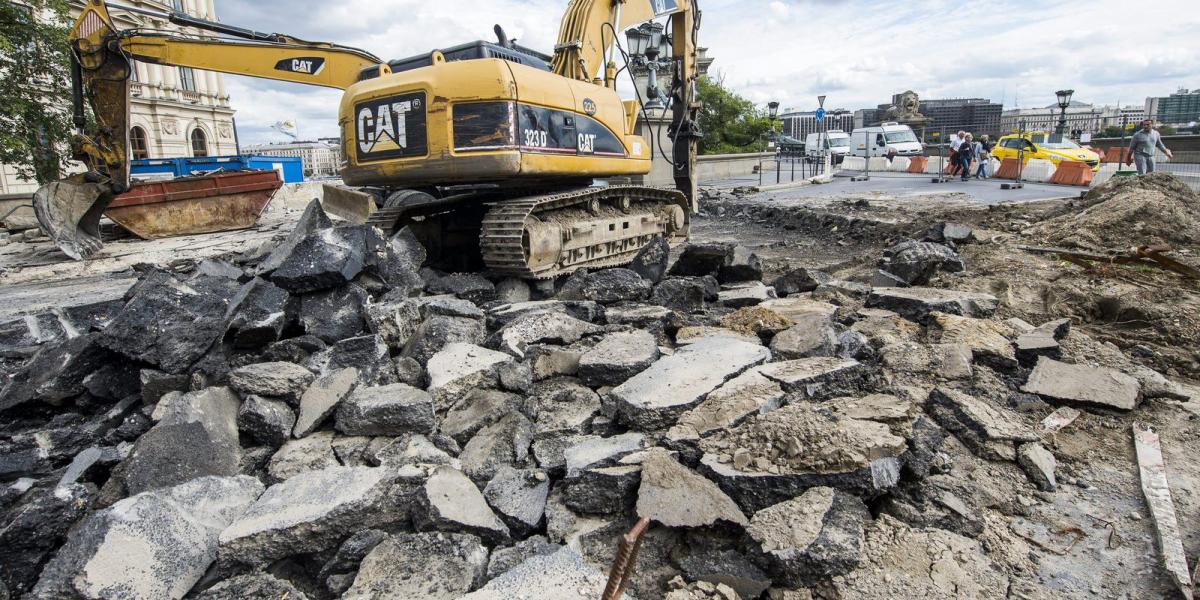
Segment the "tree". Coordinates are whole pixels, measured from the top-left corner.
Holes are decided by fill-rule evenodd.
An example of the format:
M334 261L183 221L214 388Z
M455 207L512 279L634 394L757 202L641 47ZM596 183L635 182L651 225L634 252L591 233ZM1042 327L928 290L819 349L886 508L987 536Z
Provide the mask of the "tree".
M707 76L699 78L697 88L698 99L703 103L699 119L704 138L700 140L699 153L703 155L743 153L761 151L766 149L765 135L771 128L771 122L764 110L755 107L751 101L726 88L722 80Z
M1117 125L1113 125L1106 128L1097 136L1103 138L1118 138L1127 133L1125 129Z
M0 0L0 162L13 166L20 177L44 183L58 178L60 171L69 158L67 149L72 131L70 101L69 48L66 41L70 25L69 4L68 0L25 0L20 4L7 0Z

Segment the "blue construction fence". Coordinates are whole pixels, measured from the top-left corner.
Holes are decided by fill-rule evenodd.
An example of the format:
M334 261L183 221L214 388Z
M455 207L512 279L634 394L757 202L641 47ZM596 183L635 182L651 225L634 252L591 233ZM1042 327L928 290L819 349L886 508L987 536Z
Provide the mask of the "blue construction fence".
M131 161L131 172L133 176L181 177L201 173L220 171L256 170L275 170L279 172L284 183L296 183L304 181L302 161L300 157L285 157L234 155L232 156L163 158L151 159L140 159Z

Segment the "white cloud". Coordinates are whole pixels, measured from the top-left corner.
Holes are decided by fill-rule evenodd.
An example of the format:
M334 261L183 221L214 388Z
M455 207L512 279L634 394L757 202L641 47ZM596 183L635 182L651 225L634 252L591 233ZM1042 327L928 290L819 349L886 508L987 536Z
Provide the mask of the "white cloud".
M827 106L854 109L885 103L895 93L911 88L926 98L980 96L1022 107L1051 105L1055 90L1072 86L1078 99L1087 102L1141 104L1146 96L1171 93L1178 87L1200 87L1200 15L1191 0L1160 0L1153 5L1151 24L1135 31L1126 19L1131 5L1116 0L1058 3L1025 0L961 3L921 0L899 3L883 0L699 0L704 13L701 38L728 86L759 103L777 99L786 107L814 109L818 94L828 94ZM498 23L524 44L547 51L553 47L566 0L494 0L486 3L464 0L399 0L287 1L217 0L217 10L223 22L359 46L389 60L478 39L492 39L492 24ZM227 76L244 143L266 133L276 120L295 116L305 137L336 136L337 92Z

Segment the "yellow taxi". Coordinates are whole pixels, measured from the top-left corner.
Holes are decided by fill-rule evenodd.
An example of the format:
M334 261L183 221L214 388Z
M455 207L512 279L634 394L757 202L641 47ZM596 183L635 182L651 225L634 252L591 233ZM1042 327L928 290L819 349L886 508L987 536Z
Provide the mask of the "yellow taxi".
M1024 160L1037 159L1049 160L1057 166L1061 161L1078 162L1086 162L1093 171L1098 171L1100 162L1098 154L1081 146L1068 138L1045 132L1027 132L1022 135L1014 134L1002 136L992 150L991 155L998 160L1017 159L1024 147Z

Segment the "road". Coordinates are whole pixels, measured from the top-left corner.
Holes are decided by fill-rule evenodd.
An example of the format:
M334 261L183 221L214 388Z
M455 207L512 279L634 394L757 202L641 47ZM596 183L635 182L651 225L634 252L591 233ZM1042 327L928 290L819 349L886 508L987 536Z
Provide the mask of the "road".
M1007 202L1027 202L1078 196L1085 188L1068 186L1030 183L1025 183L1024 188L1015 190L1002 190L1001 183L1012 183L998 179L961 181L957 179L943 183L932 183L930 175L894 173L871 174L869 181L852 181L848 175L836 175L832 183L820 185L807 185L795 188L771 191L770 195L778 199L797 198L827 198L852 196L856 194L884 195L899 198L960 193L983 205L992 205ZM758 186L758 176L754 175L711 182L705 182L701 185L727 189L742 186ZM774 173L765 173L764 185L774 184ZM787 182L787 170L782 181Z

